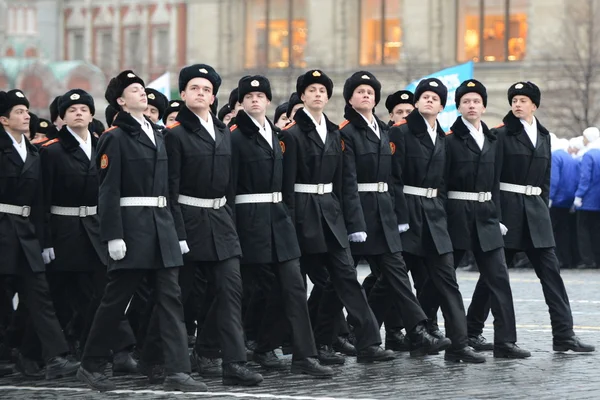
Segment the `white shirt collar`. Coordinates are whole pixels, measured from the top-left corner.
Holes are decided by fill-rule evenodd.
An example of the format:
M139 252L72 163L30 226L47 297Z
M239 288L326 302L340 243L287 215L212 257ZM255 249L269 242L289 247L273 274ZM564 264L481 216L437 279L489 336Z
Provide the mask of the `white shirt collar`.
M92 145L91 134L88 130L87 140L85 141L69 127L65 126L70 133L79 143L80 147L84 152L88 158L89 159L91 160L92 152Z
M520 119L521 122L524 128L534 147L536 147L537 141L537 122L535 117L533 117L532 122L531 124L527 123L527 121Z
M214 125L210 111L208 114L208 119L207 121L203 120L200 116L196 114L202 126L206 129L213 139L214 141L215 139L215 132Z
M272 137L272 130L270 125L265 116L265 125L261 126L259 122L255 118L248 114L247 114L253 122L259 129L260 133L270 146L273 148Z
M363 114L359 113L361 116L372 130L376 135L379 139L380 137L379 127L376 119L374 115L372 115L372 122L369 121Z
M27 157L27 147L26 140L27 140L23 134L21 134L21 143L18 143L14 137L9 132L5 132L10 138L13 143L13 145L17 151L21 158L23 162L25 162Z
M142 129L146 134L153 144L156 145L155 141L154 134L152 127L149 122L144 118L146 117L142 117L142 119L139 119L132 115L133 118L141 125Z
M437 136L437 118L436 121L433 127L430 125L426 118L421 115L421 116L425 122L428 132L429 135L434 145L435 145Z
M306 108L301 109L306 113L313 122L316 128L316 130L323 142L324 143L326 142L327 132L327 128L325 116L322 113L321 118L321 122L317 123L316 119L313 117L311 113L306 110Z
M482 148L483 150L484 140L485 142L485 137L483 133L483 130L481 120L480 122L479 129L475 128L476 127L463 117L461 115L461 118L466 127L468 128L469 132L481 150Z

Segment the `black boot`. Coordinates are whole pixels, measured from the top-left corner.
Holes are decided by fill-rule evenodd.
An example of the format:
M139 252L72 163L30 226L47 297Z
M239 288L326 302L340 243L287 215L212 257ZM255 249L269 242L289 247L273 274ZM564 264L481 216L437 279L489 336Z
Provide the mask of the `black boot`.
M138 363L133 359L128 351L122 351L114 354L113 359L113 376L119 376L123 375L138 374Z
M223 385L248 386L255 386L259 384L263 381L263 376L260 374L252 371L246 367L245 363L241 362L236 362L232 363L223 364L223 374L222 379Z
M105 374L97 372L93 372L85 369L84 367L80 366L76 374L77 378L82 382L86 384L93 389L102 392L114 390L116 389L116 385L112 382L110 380Z
M410 355L415 357L418 356L424 356L428 354L436 354L440 351L448 349L452 343L450 339L443 337L442 339L435 337L428 332L424 324L419 324L408 333L410 344Z
M402 352L410 351L409 342L405 335L404 335L400 329L393 329L395 330L390 330L386 332L385 341L385 348L388 350Z
M44 378L44 374L37 361L32 360L27 358L23 356L19 353L18 357L15 364L15 369L19 372L24 376L28 378L35 379L40 379Z
M165 379L163 384L163 388L168 391L196 392L203 392L208 390L207 386L202 382L194 380L188 373L174 373L167 375Z
M468 345L477 351L489 351L494 350L494 344L488 342L484 336L480 334L480 335L468 338Z
M519 348L516 344L512 343L494 343L493 354L495 358L504 358L519 359L531 357L531 353L529 351Z
M343 365L345 362L345 358L335 352L331 346L325 345L317 345L318 358L319 362L323 365Z
M157 364L146 364L141 361L138 364L138 369L141 374L147 377L150 384L162 384L164 381L166 376L165 373L165 369L163 365Z
M263 368L277 370L287 370L287 365L283 361L278 358L274 351L270 351L261 353L255 351L253 354L253 361L257 363L263 367Z
M357 351L355 347L352 343L349 337L343 336L338 336L334 342L332 346L334 350L348 356L357 356Z
M357 358L357 363L366 363L378 361L390 361L395 358L394 353L390 350L385 350L379 346L374 345L358 351Z
M309 357L304 359L298 360L292 360L291 373L296 374L304 374L312 376L316 378L333 378L334 372L330 367L322 366L316 357Z
M470 347L467 346L461 349L449 349L445 351L444 359L447 361L458 362L462 361L466 363L483 363L487 360L484 356L476 352Z
M76 374L80 366L80 363L72 361L60 356L56 356L49 359L46 363L46 379L49 380L57 378L62 377L72 376Z
M594 352L596 348L592 345L586 344L582 342L577 336L571 336L573 337L563 339L557 338L553 338L553 350L559 352L565 352L570 350L574 352Z

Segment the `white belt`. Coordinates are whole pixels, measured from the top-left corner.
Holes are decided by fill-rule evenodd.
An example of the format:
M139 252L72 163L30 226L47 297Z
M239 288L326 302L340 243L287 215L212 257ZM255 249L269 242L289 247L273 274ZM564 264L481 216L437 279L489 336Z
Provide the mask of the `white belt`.
M88 216L92 216L97 214L97 206L89 206L69 207L55 206L51 206L50 213L55 215L68 216L79 217L83 218Z
M358 183L358 192L378 192L382 193L388 191L388 184L385 182L380 182L376 183Z
M477 192L479 193L472 192L450 191L448 193L448 199L459 200L469 201L486 202L492 199L492 192Z
M302 193L315 194L322 195L327 193L331 193L333 189L333 184L331 183L324 184L320 183L321 184L300 184L298 183L294 185L294 191L297 193Z
M430 188L423 188L405 185L403 191L404 195L405 194L424 197L429 198L433 198L437 197L438 193L438 189Z
M500 186L499 187L501 191L509 192L531 196L540 196L543 190L539 187L528 185L527 186L500 182Z
M30 206L20 206L5 204L0 203L0 213L4 213L8 214L17 215L24 217L29 217L31 210Z
M263 203L279 203L283 200L281 192L275 192L273 193L267 193L251 194L237 195L235 199L235 204Z
M167 206L167 200L165 196L160 196L156 197L126 197L120 198L120 206L125 207L154 207L163 208Z
M226 197L219 198L215 199L207 199L197 198L189 196L183 195L179 195L178 199L178 203L194 207L205 208L211 208L217 210L226 205Z

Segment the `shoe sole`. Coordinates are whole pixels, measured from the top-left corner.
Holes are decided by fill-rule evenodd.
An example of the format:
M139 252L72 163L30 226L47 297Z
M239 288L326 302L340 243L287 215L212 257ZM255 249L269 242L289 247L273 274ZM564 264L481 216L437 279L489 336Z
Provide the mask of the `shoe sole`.
M207 392L209 388L205 385L199 387L193 386L195 387L182 387L178 385L175 384L163 383L163 389L166 391L170 391L191 392Z
M119 376L134 375L138 375L140 374L139 371L114 371L113 369L113 376Z
M391 361L395 359L396 358L392 355L393 356L379 357L380 358L362 357L358 356L357 359L357 363L365 363L380 362L384 362Z
M474 350L478 352L489 351L493 351L495 346L491 345L485 347L475 346L468 345L474 349L472 350Z
M345 363L345 359L341 358L342 359L326 359L318 358L319 361L321 365L344 365Z
M528 358L532 355L531 354L525 355L521 355L509 353L503 353L494 352L493 357L494 355L494 358L516 359L523 359Z
M478 364L487 362L486 361L486 359L464 359L460 357L454 356L450 356L446 353L445 358L444 356L445 361L454 362L458 363L459 362Z
M565 352L572 351L578 353L585 353L594 352L596 348L592 349L581 349L579 348L575 349L569 346L561 346L553 345L553 351L560 352Z
M355 351L343 351L339 349L336 349L334 348L335 351L345 355L348 356L357 356L357 352Z
M318 374L313 371L304 369L305 368L295 366L291 366L291 373L294 374L303 374L308 375L312 377L322 379L326 379L333 378L334 374L332 373L318 373Z
M202 377L221 377L222 375L222 371L212 371L214 372L209 371L205 371L197 370L198 374Z
M93 389L100 392L105 392L109 391L116 390L116 385L114 385L111 381L111 386L109 387L101 387L94 384L79 370L78 370L76 374L77 379L82 382L84 383Z
M227 386L258 386L262 381L263 383L264 378L257 379L253 380L247 380L249 381L238 379L240 378L227 377L229 378L223 378L222 383Z

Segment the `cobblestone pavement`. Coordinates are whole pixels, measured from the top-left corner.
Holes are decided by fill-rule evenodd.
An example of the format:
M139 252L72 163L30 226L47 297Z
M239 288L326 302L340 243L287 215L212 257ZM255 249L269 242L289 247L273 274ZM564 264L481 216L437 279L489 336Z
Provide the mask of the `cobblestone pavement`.
M315 380L284 373L264 373L265 381L257 388L224 387L218 379L205 379L209 389L208 393L187 394L162 391L160 386L148 386L142 377L115 378L120 391L103 394L91 391L73 378L56 381L26 381L16 374L0 379L0 398L15 399L175 399L200 398L233 399L237 398L318 399L472 399L600 399L600 353L584 354L560 354L552 352L552 341L547 308L544 302L540 285L533 270L511 270L511 279L514 295L520 346L532 351L532 358L524 360L496 360L490 355L485 364L475 365L446 363L441 355L412 360L406 353L398 353L394 362L366 365L357 363L349 357L345 365L335 368L336 376L331 381ZM578 336L587 342L600 345L600 270L564 270L563 275L569 293ZM478 276L472 272L458 272L459 282L467 306ZM493 337L490 319L484 333L491 341ZM368 270L360 266L359 274L363 279Z

